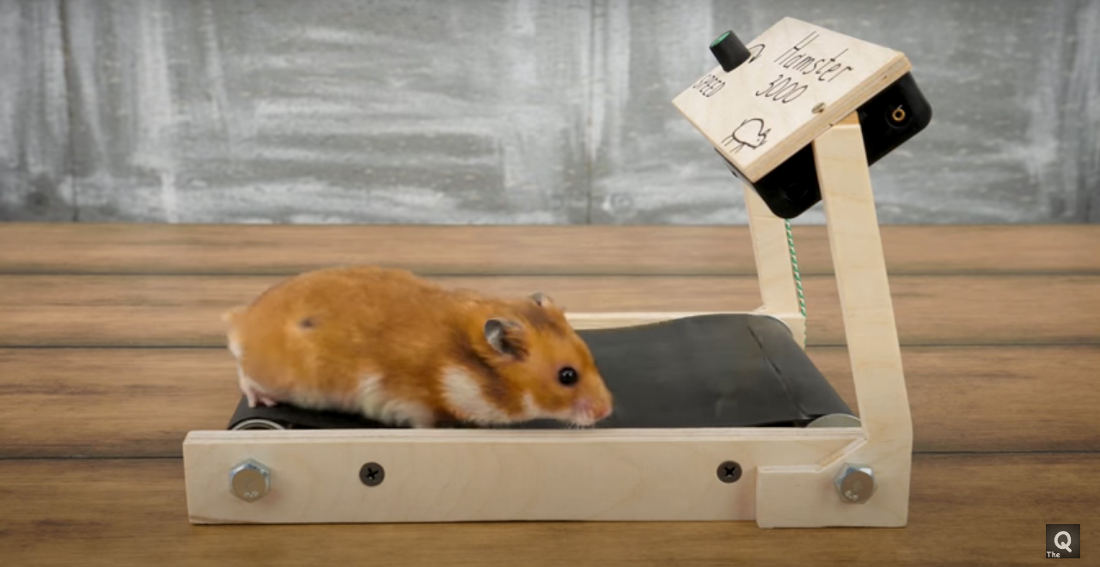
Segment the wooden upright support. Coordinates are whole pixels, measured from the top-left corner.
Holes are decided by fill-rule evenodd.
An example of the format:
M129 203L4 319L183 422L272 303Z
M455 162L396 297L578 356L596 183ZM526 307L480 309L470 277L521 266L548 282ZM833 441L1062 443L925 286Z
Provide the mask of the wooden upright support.
M825 211L830 244L864 438L852 443L843 451L811 466L761 466L757 487L757 523L763 527L856 525L863 526L903 526L907 523L912 442L912 426L882 246L858 117L853 113L812 142ZM876 492L863 504L847 503L825 489L847 465L865 465L872 469Z

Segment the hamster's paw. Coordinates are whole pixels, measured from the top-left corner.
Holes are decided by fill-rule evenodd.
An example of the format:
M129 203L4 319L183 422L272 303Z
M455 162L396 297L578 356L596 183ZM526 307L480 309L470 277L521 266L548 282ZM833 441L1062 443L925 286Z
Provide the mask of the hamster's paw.
M434 417L417 416L409 418L406 422L411 428L433 428L435 425L435 421Z
M250 408L255 408L258 404L262 404L267 407L272 407L277 405L277 401L272 398L260 388L258 384L245 373L242 368L238 364L238 384L241 391L246 398Z

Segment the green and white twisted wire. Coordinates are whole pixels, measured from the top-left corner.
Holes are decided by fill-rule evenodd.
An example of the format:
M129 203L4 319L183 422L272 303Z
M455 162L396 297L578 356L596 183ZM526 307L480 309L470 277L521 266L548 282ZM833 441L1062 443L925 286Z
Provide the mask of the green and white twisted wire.
M807 312L804 294L796 252L794 244L793 235L790 220L785 220L785 226L788 246L799 305L800 311L803 317L807 317Z

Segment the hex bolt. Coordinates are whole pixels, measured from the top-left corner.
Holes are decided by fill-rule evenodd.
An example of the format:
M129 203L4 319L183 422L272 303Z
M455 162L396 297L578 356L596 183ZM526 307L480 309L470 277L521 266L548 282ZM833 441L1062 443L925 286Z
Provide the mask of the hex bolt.
M361 466L359 473L359 478L364 485L373 487L382 483L385 477L385 470L381 465L375 462L369 462Z
M732 483L738 481L742 474L742 468L736 461L725 461L717 467L717 476L723 483Z
M835 486L842 501L859 504L866 502L875 491L876 485L872 468L869 465L846 463L838 473L834 480Z
M233 467L229 472L230 484L230 491L239 498L248 502L253 502L261 498L270 491L270 470L263 464L252 459L248 459Z

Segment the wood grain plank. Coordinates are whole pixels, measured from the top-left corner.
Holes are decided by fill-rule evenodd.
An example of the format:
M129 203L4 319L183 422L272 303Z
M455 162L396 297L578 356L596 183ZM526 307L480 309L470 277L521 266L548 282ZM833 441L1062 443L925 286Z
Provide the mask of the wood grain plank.
M359 263L398 266L433 274L698 274L745 275L755 273L747 227L741 226L361 226L293 226L125 224L60 224L1 223L0 250L0 273L240 273L288 274L329 265ZM923 226L901 225L881 227L889 273L893 274L1070 273L1100 274L1100 225L967 226L963 225ZM805 274L831 273L831 262L823 226L795 226L795 235L801 268Z
M1095 408L1100 407L1100 391L1096 387L1097 370L1100 366L1100 345L1068 345L1058 346L906 347L902 348L902 359L914 428L914 452L1053 451L1100 451L1100 416ZM812 360L850 407L854 408L855 396L846 349L839 347L812 347L808 351Z
M113 276L0 275L0 346L26 345L109 346L219 346L225 343L220 314L235 305L247 302L282 276L171 276L149 275ZM1100 276L893 276L890 282L902 344L1000 344L1099 343L1100 334L1095 315L1100 312ZM760 304L756 280L747 276L503 276L495 277L433 277L446 286L473 288L490 294L519 295L542 289L571 312L752 310ZM843 329L834 280L830 275L804 278L809 311L808 344L843 344Z
M189 430L224 429L239 397L232 357L225 349L0 349L0 407L6 408L0 424L0 458L180 456L182 438ZM1047 346L1043 347L908 347L902 352L915 432L914 451L1100 451L1100 391L1095 386L1096 368L1100 368L1100 346ZM846 350L839 347L810 348L810 357L851 407L856 407Z
M1100 520L1100 494L1094 478L1100 455L1043 453L1024 455L916 455L914 462L909 526L899 529L760 529L750 522L660 523L504 523L259 526L193 526L187 523L181 463L178 459L130 460L0 460L0 506L7 518L0 530L0 557L15 565L47 564L116 565L121 562L149 564L263 564L267 566L313 564L360 564L367 549L372 564L542 565L725 565L739 563L758 565L1012 565L1039 562L1044 555L1043 528L1046 522L1082 523L1083 539L1093 540Z

